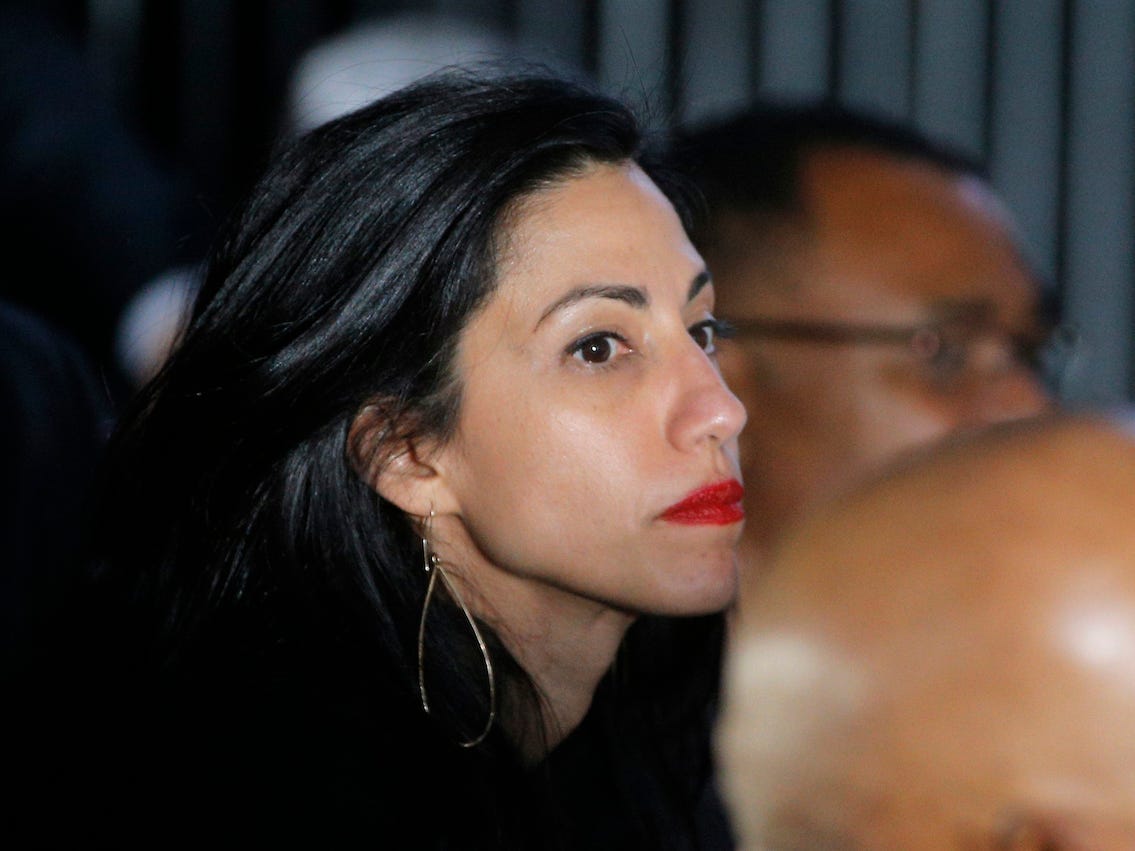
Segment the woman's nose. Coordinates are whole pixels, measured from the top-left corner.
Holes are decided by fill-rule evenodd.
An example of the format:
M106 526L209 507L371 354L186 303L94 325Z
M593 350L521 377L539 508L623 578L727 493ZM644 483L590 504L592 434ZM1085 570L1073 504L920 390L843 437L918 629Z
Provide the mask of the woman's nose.
M699 348L695 347L683 354L674 378L677 384L668 430L671 443L682 451L693 451L705 443L723 444L736 438L745 424L747 416L744 406L725 384L713 360Z

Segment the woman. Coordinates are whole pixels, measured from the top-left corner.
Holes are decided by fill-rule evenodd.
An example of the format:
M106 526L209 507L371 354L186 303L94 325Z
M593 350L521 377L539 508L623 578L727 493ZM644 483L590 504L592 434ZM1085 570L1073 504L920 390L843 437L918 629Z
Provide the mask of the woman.
M736 593L733 549L742 519L735 444L745 413L717 375L712 284L646 158L631 113L612 100L556 79L448 75L423 82L316 130L280 154L217 249L192 320L178 350L121 425L111 456L101 540L104 587L119 590L130 608L89 631L116 636L128 699L114 704L111 769L92 784L115 790L92 817L112 825L170 824L197 838L264 839L414 848L696 847L695 803L705 788L704 724L715 684L719 615Z

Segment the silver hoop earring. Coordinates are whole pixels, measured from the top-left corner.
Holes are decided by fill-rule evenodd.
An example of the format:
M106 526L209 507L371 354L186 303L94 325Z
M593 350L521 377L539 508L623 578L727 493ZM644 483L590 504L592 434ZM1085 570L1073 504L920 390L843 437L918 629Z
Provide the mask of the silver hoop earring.
M431 713L424 676L424 641L427 615L439 577L450 595L457 603L472 630L483 659L488 682L489 700L489 713L484 727L476 737L458 743L462 748L470 748L479 744L486 738L494 723L496 714L496 700L495 677L490 655L480 630L458 591L446 574L441 560L437 554L431 551L428 535L434 512L431 510L421 537L424 568L430 577L424 601L419 625L417 649L418 657L418 683L422 706L427 716Z

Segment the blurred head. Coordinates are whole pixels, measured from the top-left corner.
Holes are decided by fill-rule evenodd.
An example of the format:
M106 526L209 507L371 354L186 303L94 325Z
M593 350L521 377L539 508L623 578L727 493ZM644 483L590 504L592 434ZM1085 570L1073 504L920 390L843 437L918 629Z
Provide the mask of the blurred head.
M1135 446L1130 431L1104 420L1058 418L993 427L981 435L940 446L848 491L786 536L767 573L745 590L727 669L725 710L716 740L729 803L744 849L817 848L881 851L920 849L1115 849L1135 847L1135 592Z
M745 539L762 549L809 504L896 453L950 434L1040 412L1050 402L1031 361L1049 329L1041 312L1041 289L1017 247L1011 222L975 166L905 129L835 109L759 109L689 134L681 148L706 197L707 212L694 237L715 278L720 313L737 327L736 338L722 346L721 363L726 379L748 408L749 423L740 440L749 514Z
M116 487L106 538L111 561L145 575L177 618L194 626L235 605L292 606L303 620L357 615L362 657L385 658L397 693L416 704L416 637L426 584L420 539L427 532L475 611L508 639L510 613L574 602L629 618L641 613L699 614L718 611L733 599L740 507L726 524L672 522L665 512L692 492L736 479L736 437L745 415L718 375L714 357L713 289L672 205L653 178L632 113L615 101L561 80L447 75L417 84L304 135L282 152L219 247L185 337L118 437ZM483 719L484 670L476 653L467 676L450 647L468 642L461 614L453 609L429 632L451 669L431 692L476 732Z

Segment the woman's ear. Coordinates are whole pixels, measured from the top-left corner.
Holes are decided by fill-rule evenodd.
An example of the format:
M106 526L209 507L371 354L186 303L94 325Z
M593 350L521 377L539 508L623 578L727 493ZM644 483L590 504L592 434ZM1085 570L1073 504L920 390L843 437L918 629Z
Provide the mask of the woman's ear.
M371 403L360 410L353 420L348 433L347 448L349 460L356 472L373 490L408 514L426 517L432 510L442 514L452 510L452 499L444 477L432 462L437 446L427 438L410 436L406 429L398 428L389 408L378 403Z

